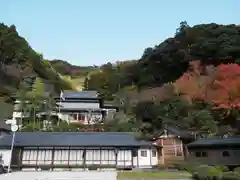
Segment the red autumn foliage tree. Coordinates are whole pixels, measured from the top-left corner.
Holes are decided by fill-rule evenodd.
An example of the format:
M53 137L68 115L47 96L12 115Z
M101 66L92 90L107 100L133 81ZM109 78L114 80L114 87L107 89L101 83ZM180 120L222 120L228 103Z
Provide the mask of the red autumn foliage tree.
M240 109L240 65L236 64L222 64L216 67L216 69L208 73L204 70L207 70L201 66L199 61L193 61L190 65L189 70L180 77L175 83L175 87L178 93L182 94L190 100L193 99L201 99L205 101L214 105L214 108L223 109Z
M183 95L186 99L190 100L192 99L199 98L203 92L203 85L202 83L203 79L200 75L202 71L202 68L200 64L200 61L193 61L189 64L189 68L188 71L181 76L174 84L176 93L179 94Z
M207 90L206 88L206 93L205 100L214 104L215 108L222 109L239 109L240 107L240 65L236 64L223 64L218 66L216 71L214 75L213 81L209 88Z

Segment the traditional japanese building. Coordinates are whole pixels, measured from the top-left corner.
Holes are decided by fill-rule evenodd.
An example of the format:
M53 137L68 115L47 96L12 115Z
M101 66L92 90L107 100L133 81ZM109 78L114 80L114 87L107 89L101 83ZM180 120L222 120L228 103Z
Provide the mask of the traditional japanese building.
M237 137L231 137L225 138L217 137L202 139L197 140L191 143L187 146L190 153L188 159L194 160L198 162L201 162L205 164L214 165L223 165L236 167L240 165L240 136L235 136Z
M56 97L55 99L57 103L60 107L59 114L60 114L60 118L69 122L69 123L86 124L90 124L101 123L109 112L112 111L117 111L118 107L109 104L105 104L103 99L99 97L98 96L98 92L96 91L83 91L79 92L75 91L64 91L62 95L62 97Z
M35 132L16 132L12 157L11 156L11 150L12 135L4 136L0 141L0 152L3 158L4 166L7 166L11 161L11 168L16 169L29 169L56 170L60 168L63 169L89 169L106 168L121 169L144 168L150 168L157 165L158 161L158 157L155 146L153 146L151 142L136 140L132 133L110 132Z
M194 141L194 136L192 135L188 132L177 127L173 126L165 126L165 128L157 134L156 134L154 140L153 138L154 144L158 145L162 147L158 152L159 156L159 164L171 164L176 163L179 161L185 160L185 159L188 154L187 144L193 141Z

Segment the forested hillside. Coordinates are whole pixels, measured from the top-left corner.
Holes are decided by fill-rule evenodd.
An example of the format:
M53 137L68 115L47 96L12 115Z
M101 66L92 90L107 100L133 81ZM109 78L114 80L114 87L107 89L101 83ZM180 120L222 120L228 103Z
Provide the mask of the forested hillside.
M158 45L147 48L139 60L131 60L105 64L100 67L82 67L73 65L61 60L56 60L50 61L45 59L31 48L24 38L20 37L17 32L15 26L8 27L3 24L0 25L0 38L1 36L0 57L1 95L9 96L20 90L20 82L26 77L35 75L53 84L57 93L61 89L82 89L99 91L100 96L107 100L114 101L120 108L120 112L106 118L104 127L105 131L131 131L143 133L145 136L152 135L164 126L164 124L170 124L182 127L182 128L203 133L209 135L240 134L240 126L239 122L240 114L240 64L240 26L234 25L202 24L191 27L185 22L182 22L174 35ZM40 93L33 89L33 93ZM36 86L40 84L39 80Z
M0 76L0 95L11 96L15 93L18 88L21 81L27 77L37 76L53 84L57 93L61 89L70 89L72 88L70 84L62 79L58 72L55 71L47 60L44 60L42 55L37 53L33 50L25 39L19 35L17 31L15 26L13 25L9 27L1 23L0 26Z
M133 63L123 63L116 66L109 63L103 66L102 67L102 72L89 79L88 88L92 89L97 88L104 94L108 95L110 91L115 93L118 89L115 84L117 84L121 87L131 86L134 85L139 89L147 87L159 87L165 83L172 82L179 78L187 70L189 63L194 60L199 60L203 66L211 65L215 66L224 63L240 63L240 26L234 25L203 24L190 27L186 22L182 22L173 37L167 39L163 42L153 47L146 48L140 60ZM97 78L102 78L102 84L98 85L95 82Z
M185 22L182 22L173 37L167 39L163 42L153 47L146 48L140 60L129 62L123 62L116 65L109 63L101 67L101 71L87 78L85 83L86 89L97 89L104 98L115 100L121 106L125 113L115 117L115 121L109 121L109 126L122 127L134 130L139 129L146 135L152 135L167 123L181 127L189 130L201 132L200 130L208 135L218 135L240 133L240 127L238 121L240 117L240 72L240 26L234 25L202 24L191 27ZM125 123L121 122L121 118L128 119Z

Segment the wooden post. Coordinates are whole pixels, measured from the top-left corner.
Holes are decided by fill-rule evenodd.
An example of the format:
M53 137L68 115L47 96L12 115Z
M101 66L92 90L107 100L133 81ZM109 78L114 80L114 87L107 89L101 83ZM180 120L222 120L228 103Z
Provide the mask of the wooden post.
M37 147L37 152L36 165L37 170L38 168L38 161L39 151L39 147Z
M184 145L182 139L181 142L181 153L184 158L183 157L184 161L186 157L185 158Z
M102 169L101 165L102 157L102 148L100 146L100 171Z
M70 171L70 161L69 163L70 159L70 145L68 148L68 167Z
M131 154L132 158L131 159L132 166L133 168L133 163L134 165L133 160L133 150L132 148ZM135 149L134 150L135 152Z
M115 158L116 169L117 167L118 155L118 150L119 149L115 148L115 154L116 160Z
M163 139L161 139L161 143L162 149L161 147L162 155L162 163L165 164L165 157L164 150Z
M177 146L176 139L174 137L173 139L174 148L175 152L175 156L177 156Z
M53 146L52 153L52 163L51 161L52 171L54 168L54 160L55 152L55 148Z
M150 147L150 166L152 166L152 149Z
M22 167L22 161L23 153L23 149L19 149L18 160L18 166L21 167Z
M137 151L137 167L139 167L139 157L138 148Z
M84 148L83 153L83 158L84 170L86 170L86 148Z

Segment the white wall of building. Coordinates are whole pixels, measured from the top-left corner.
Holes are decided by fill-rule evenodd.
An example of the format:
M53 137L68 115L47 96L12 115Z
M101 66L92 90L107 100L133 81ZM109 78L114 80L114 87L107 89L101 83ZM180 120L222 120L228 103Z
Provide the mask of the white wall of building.
M157 150L153 149L148 149L142 148L144 149L138 149L137 152L138 156L134 157L133 156L132 150L118 150L118 154L116 159L116 154L115 150L109 150L105 149L99 150L87 150L85 155L86 157L86 165L110 165L120 167L131 167L133 162L133 167L146 168L150 168L153 166L157 165L158 161L157 153L152 152ZM43 165L50 165L52 162L52 149L46 150L23 149L22 164L25 165L36 165L34 164ZM64 165L69 164L74 166L77 165L83 165L84 161L83 150L76 150L72 149L70 150L67 149L63 150L54 150L54 165ZM11 151L8 149L1 149L0 154L2 154L2 158L4 166L8 166L11 158ZM117 164L116 165L116 160L117 160Z
M10 162L11 156L11 150L9 149L0 149L0 153L2 156L2 162L1 162L4 166L8 166Z
M57 103L59 106L60 104L62 108L65 109L96 109L100 108L100 104L97 102L98 103L86 102L61 102L62 103L58 102Z
M158 163L158 159L157 150L154 148L148 149L150 148L140 148L142 149L138 149L137 154L137 156L132 158L134 159L133 160L134 166L142 168L149 168L153 166L156 166Z

